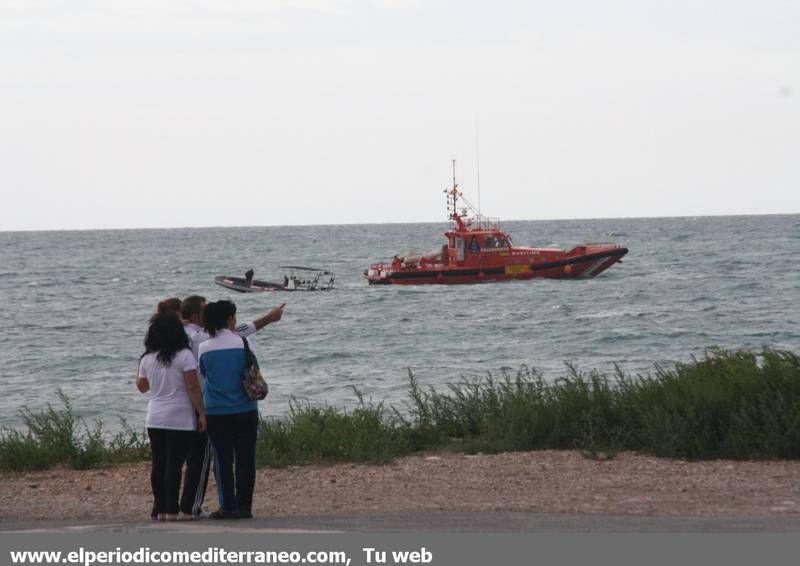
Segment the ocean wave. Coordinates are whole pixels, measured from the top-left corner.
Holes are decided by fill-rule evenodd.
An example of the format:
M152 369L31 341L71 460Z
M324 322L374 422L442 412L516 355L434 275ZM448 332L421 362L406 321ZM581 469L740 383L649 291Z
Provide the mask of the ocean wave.
M594 337L591 341L595 343L604 344L609 344L640 340L644 337L641 333L632 331L618 331L610 334L604 334Z
M604 311L576 316L576 320L589 319L624 318L628 318L639 319L654 315L655 313L651 311L626 310L614 310Z
M308 356L298 357L296 358L299 364L314 364L323 361L334 361L354 358L356 354L348 352L325 352Z
M747 291L761 289L763 288L763 283L759 281L740 281L723 287L722 290L728 293L739 291Z

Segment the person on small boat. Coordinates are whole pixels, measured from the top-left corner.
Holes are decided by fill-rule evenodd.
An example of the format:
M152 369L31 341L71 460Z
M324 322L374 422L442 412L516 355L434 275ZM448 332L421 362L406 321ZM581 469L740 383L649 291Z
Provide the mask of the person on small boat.
M245 274L245 283L247 286L251 286L253 281L254 276L254 272L252 268L248 270L247 270Z
M287 275L284 275L283 280L283 284L284 288L288 287L289 281L289 279Z

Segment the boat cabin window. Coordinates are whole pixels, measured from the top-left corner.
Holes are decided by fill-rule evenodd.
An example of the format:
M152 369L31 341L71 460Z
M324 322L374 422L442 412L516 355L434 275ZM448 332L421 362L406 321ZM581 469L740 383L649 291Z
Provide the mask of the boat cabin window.
M489 235L485 237L484 248L489 249L504 248L509 246L507 239L505 237L498 235Z
M464 239L460 237L455 238L456 257L456 261L460 262L464 262L465 252L465 248L466 248Z

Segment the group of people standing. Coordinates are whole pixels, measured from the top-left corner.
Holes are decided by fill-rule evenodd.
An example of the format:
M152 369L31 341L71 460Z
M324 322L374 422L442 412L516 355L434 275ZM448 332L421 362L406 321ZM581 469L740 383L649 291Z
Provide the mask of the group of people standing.
M158 520L196 519L206 515L202 508L211 466L215 461L215 474L220 508L207 516L213 519L251 518L253 493L255 484L255 454L258 419L257 401L249 399L242 385L245 369L245 341L249 335L282 318L284 305L272 309L263 316L247 324L237 325L235 304L226 300L207 303L204 297L193 295L183 299L171 298L160 302L150 322L144 343L145 351L140 360L136 381L137 389L149 397L146 425L152 451L151 485L154 499L151 518Z

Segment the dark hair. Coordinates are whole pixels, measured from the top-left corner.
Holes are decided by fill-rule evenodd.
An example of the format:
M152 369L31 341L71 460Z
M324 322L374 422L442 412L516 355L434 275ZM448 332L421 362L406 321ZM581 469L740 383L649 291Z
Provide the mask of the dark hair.
M181 299L174 297L172 298L168 298L161 301L157 304L157 314L169 313L178 314L181 310Z
M216 302L211 302L206 305L203 311L203 326L210 336L215 336L218 330L222 329L227 327L228 319L236 313L236 306L231 301L225 300L221 300Z
M156 313L150 320L150 324L144 342L145 354L158 352L157 359L167 366L170 365L176 353L185 348L190 348L189 339L180 320L173 312Z
M192 316L201 314L206 302L206 298L198 295L192 295L183 299L180 309L181 317L185 320L189 320Z

